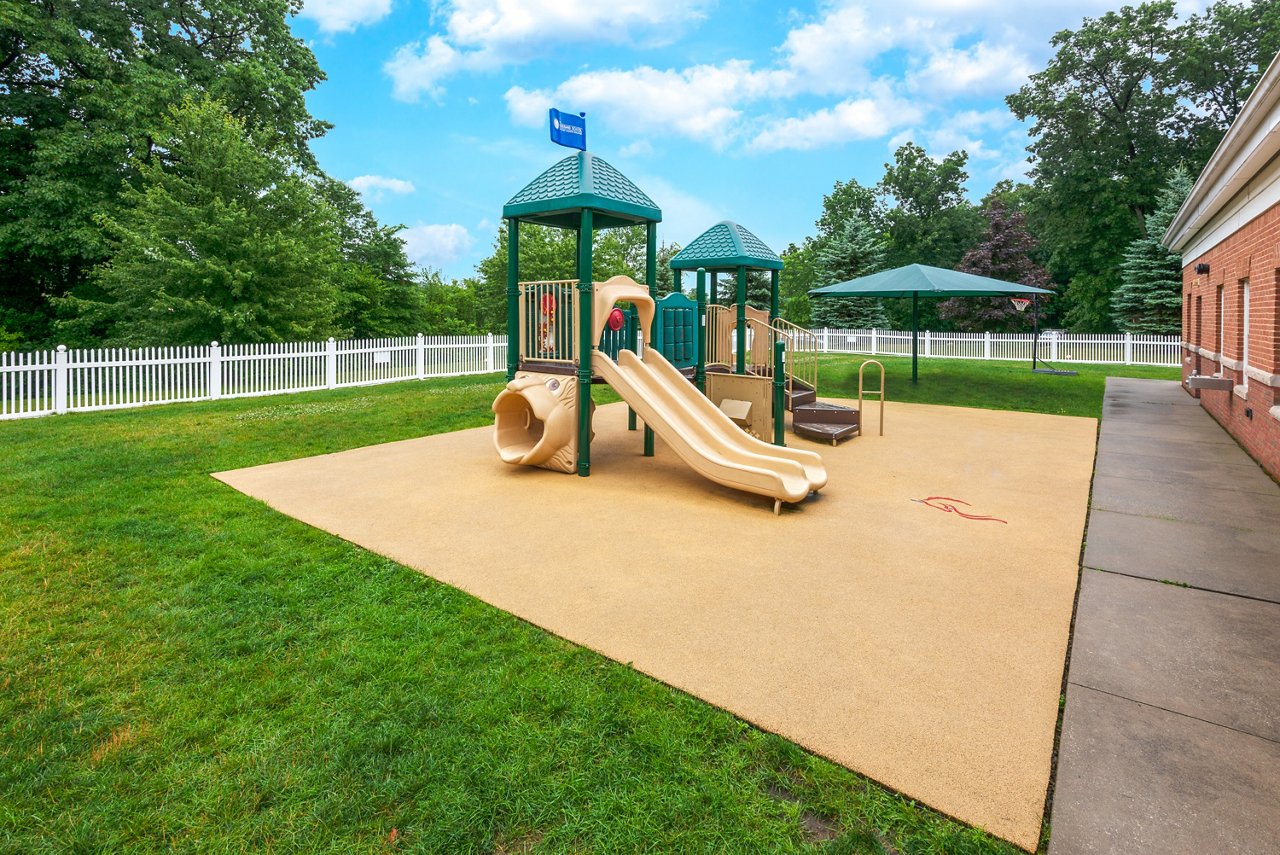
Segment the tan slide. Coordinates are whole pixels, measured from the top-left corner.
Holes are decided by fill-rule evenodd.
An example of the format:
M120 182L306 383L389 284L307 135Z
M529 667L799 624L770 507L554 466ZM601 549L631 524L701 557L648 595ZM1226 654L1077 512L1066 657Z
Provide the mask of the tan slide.
M592 369L601 376L682 460L703 476L725 486L774 498L778 501L798 502L827 484L827 474L821 457L817 453L770 445L743 432L655 349L646 347L643 360L631 351L620 351L618 363L602 352L593 352Z

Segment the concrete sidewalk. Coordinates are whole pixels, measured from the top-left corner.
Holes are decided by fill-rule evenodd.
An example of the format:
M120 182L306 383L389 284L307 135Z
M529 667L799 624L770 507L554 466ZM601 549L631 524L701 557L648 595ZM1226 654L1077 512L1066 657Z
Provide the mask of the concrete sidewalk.
M1280 489L1175 382L1110 378L1107 383L1071 657L1051 823L1050 855L1086 853L1280 853Z

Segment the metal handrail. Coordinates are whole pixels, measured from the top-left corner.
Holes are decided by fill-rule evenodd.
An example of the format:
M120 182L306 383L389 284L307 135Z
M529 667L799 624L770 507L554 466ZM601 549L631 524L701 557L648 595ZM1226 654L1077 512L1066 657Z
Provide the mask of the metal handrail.
M794 384L798 381L816 392L818 387L818 355L821 349L819 336L808 330L782 318L777 318L773 325L776 337L787 343L787 369L790 391L795 391Z

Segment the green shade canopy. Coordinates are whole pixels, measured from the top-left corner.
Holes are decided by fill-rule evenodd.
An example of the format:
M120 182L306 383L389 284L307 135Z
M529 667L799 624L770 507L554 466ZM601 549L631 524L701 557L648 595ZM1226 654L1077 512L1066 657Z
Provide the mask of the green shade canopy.
M978 275L917 264L891 269L848 281L810 290L809 295L817 297L855 297L860 296L894 298L921 296L942 298L976 296L1024 295L1051 294L1049 290L998 280Z
M706 230L671 259L670 266L673 270L689 270L701 267L710 270L721 270L742 267L767 270L783 270L784 263L768 246L749 230L734 222L723 221Z
M563 228L578 228L582 209L593 209L595 228L609 228L661 221L662 215L658 206L626 176L601 158L584 151L565 158L550 167L511 198L503 207L503 217Z
M853 297L912 298L912 383L918 382L918 300L920 296L940 298L994 296L1034 296L1054 293L1048 290L994 279L978 275L917 264L912 264L812 290L808 293L813 297Z

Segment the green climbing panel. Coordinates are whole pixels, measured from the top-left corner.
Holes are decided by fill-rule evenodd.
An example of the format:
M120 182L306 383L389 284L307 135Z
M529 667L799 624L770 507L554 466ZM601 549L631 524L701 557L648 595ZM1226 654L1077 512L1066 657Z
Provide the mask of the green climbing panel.
M656 302L654 345L668 361L678 368L691 368L696 364L698 349L697 307L695 302L681 293L672 293Z

